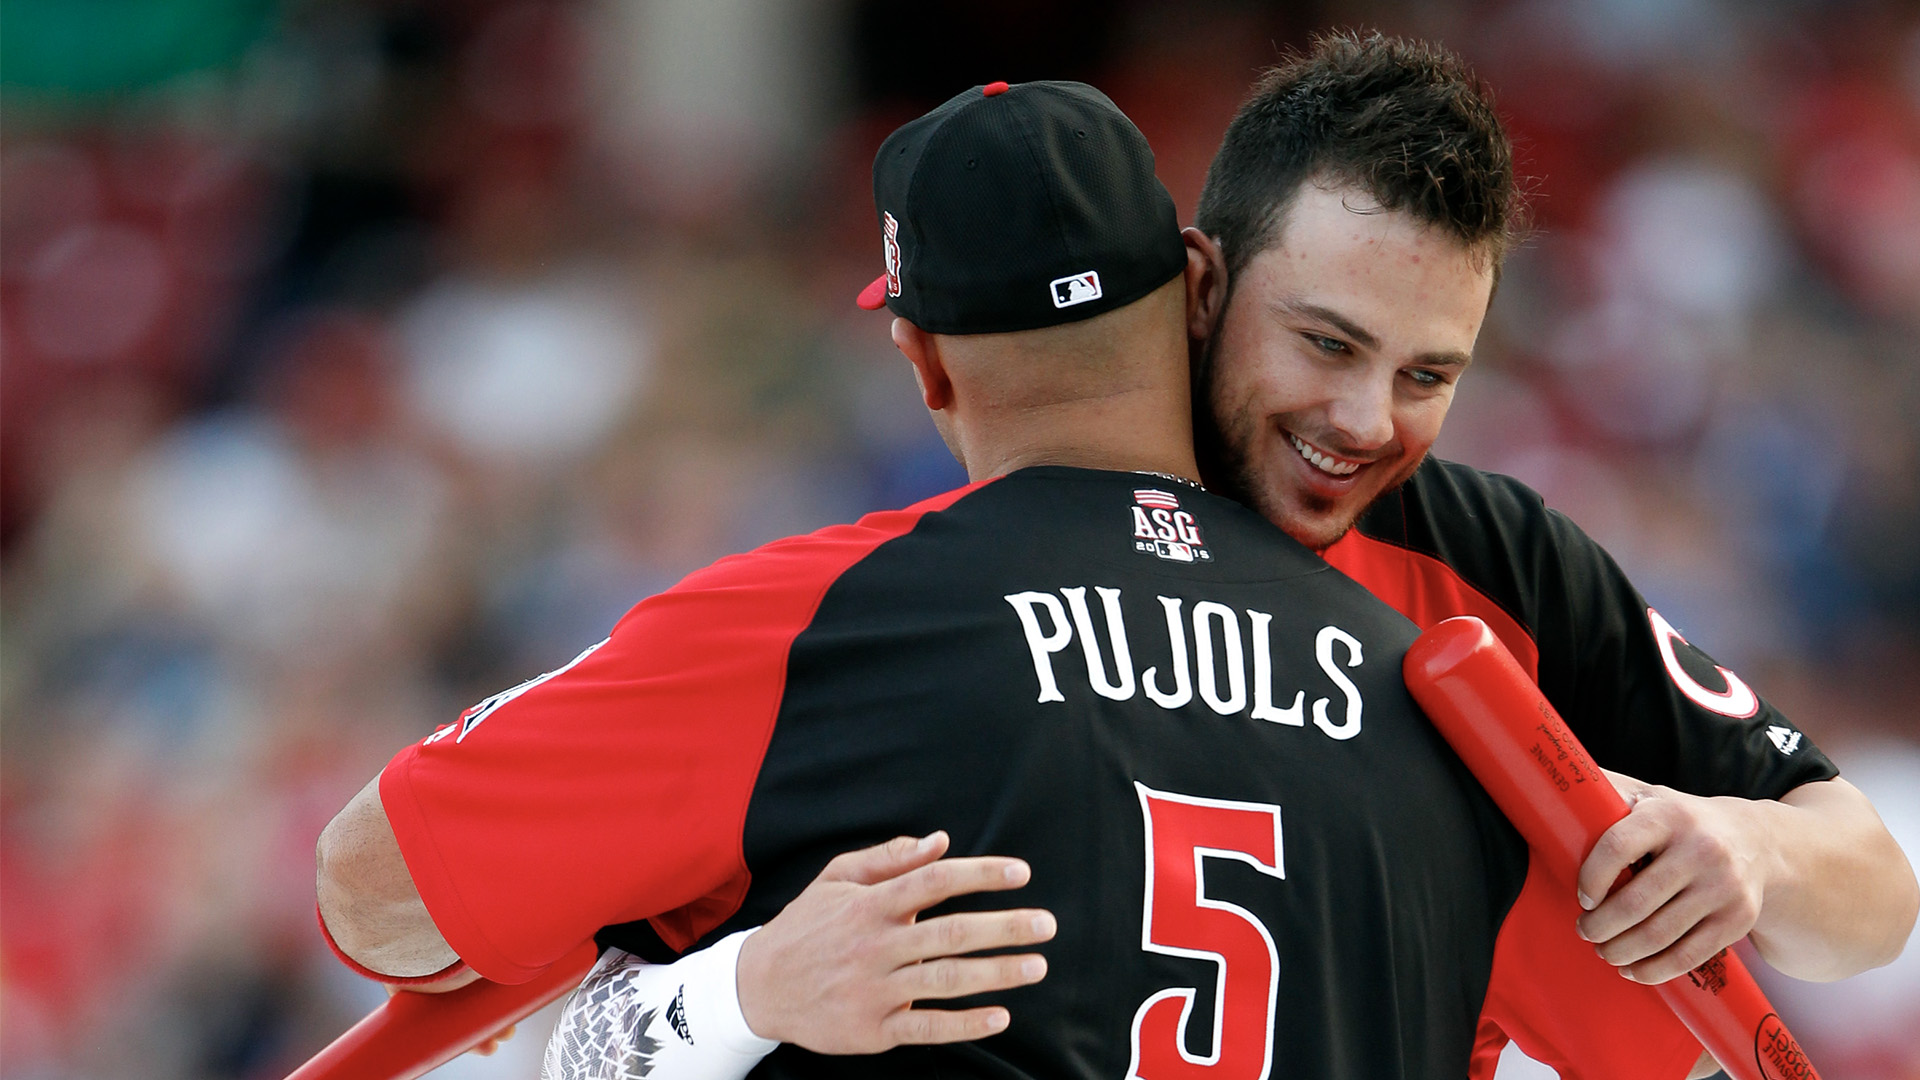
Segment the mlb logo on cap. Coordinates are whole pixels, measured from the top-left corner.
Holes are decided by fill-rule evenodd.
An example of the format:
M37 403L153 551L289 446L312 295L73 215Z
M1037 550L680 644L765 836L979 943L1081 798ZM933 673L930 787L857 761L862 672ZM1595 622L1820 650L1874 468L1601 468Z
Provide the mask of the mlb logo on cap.
M1188 261L1172 199L1154 173L1152 152L1137 128L1103 93L1080 82L1039 81L1012 85L997 81L965 91L889 135L874 158L873 194L886 263L856 301L869 311L884 308L930 334L956 335L1020 332L1098 317L1142 298L1181 275Z
M1098 299L1103 295L1098 272L1089 271L1056 279L1050 283L1054 308L1063 308Z

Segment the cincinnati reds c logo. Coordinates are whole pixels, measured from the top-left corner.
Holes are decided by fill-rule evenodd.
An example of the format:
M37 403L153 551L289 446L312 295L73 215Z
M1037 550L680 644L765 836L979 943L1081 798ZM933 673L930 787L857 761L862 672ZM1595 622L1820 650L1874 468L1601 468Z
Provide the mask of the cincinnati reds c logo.
M1677 657L1674 643L1689 644L1684 637L1654 609L1648 607L1647 612L1664 665L1672 680L1688 699L1708 710L1733 718L1748 718L1758 713L1759 701L1755 692L1730 670L1716 665L1715 669L1726 682L1725 691L1713 691L1703 686L1684 670Z

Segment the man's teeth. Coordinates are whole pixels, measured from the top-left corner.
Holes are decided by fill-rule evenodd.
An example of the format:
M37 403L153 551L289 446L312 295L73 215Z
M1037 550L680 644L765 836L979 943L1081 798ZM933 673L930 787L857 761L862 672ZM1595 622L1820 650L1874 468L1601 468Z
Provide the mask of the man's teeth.
M1360 463L1354 462L1343 462L1319 451L1296 436L1288 436L1295 449L1307 460L1320 470L1335 476L1347 476L1358 470Z

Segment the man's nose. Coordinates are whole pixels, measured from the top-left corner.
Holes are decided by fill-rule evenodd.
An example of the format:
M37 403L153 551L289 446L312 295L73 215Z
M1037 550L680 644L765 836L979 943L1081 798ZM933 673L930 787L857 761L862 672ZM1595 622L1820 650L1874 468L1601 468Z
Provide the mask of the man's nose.
M1348 449L1364 451L1378 449L1391 441L1394 433L1392 384L1390 375L1384 378L1371 373L1356 373L1340 388L1329 412L1329 420L1336 431L1348 441Z

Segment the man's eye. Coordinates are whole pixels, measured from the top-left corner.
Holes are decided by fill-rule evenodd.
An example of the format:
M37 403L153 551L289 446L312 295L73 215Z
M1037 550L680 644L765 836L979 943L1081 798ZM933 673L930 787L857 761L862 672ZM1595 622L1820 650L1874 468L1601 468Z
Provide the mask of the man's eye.
M1324 335L1311 334L1307 335L1309 341L1322 351L1332 353L1343 353L1349 351L1345 342Z
M1407 373L1420 387L1429 388L1436 387L1444 383L1444 378L1435 372L1419 369L1413 369Z

